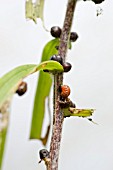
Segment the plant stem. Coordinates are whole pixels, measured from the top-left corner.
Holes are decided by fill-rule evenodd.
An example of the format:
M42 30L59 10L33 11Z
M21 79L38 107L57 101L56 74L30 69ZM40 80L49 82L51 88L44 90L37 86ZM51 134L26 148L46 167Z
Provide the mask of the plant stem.
M58 162L60 146L61 141L62 129L64 117L59 104L60 96L59 88L62 83L63 85L63 74L58 74L54 76L54 97L53 110L54 108L53 115L53 126L51 142L50 147L50 152L49 156L50 160L47 164L47 170L58 170ZM65 18L63 27L62 32L60 39L60 42L58 54L63 58L63 63L65 60L68 48L68 42L69 40L71 27L74 13L74 11L77 0L68 0L68 3Z

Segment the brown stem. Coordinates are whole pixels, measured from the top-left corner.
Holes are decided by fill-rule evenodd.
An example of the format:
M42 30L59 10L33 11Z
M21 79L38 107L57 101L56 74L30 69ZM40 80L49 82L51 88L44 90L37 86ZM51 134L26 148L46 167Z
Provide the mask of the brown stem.
M63 116L63 112L62 114L61 109L59 103L60 97L59 88L62 83L63 85L63 74L58 74L54 76L54 101L53 105L54 107L54 111L53 126L52 135L50 147L50 151L49 158L50 158L47 164L47 170L58 170L58 162L60 146L61 141L62 129L64 117ZM63 27L62 32L60 39L59 51L58 52L59 54L63 59L64 62L66 57L68 46L68 42L70 34L71 27L74 13L74 11L77 0L68 0L67 11L66 9L66 14Z

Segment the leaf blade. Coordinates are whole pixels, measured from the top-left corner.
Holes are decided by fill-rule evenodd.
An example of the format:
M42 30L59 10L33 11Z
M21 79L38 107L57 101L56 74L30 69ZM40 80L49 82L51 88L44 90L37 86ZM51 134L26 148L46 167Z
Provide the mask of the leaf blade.
M46 97L50 96L49 95L52 83L51 75L48 74L40 71L40 72L37 85L35 97L34 101L34 105L32 119L30 135L30 139L38 139L42 141L41 132L43 124L44 115L45 109L45 103ZM59 39L54 39L50 41L45 45L45 46L42 53L42 58L41 60L42 62L50 59L51 56L58 53L58 51L55 47L59 45ZM46 140L45 145L47 141L48 140ZM45 85L46 83L46 87Z
M32 64L25 65L17 67L6 74L0 79L0 108L7 98L17 90L19 84L22 80L22 79L31 74L37 71L41 70L46 69L50 71L58 70L56 71L61 72L63 71L63 67L57 62L53 61L45 61L47 62L43 62L38 65Z
M30 139L41 139L41 133L43 121L45 109L45 99L49 94L52 82L52 80L49 74L41 72L40 71L39 80L38 86L37 88L35 98L33 111L32 122L30 135ZM45 85L46 83L46 87L45 89ZM44 75L47 74L46 76ZM43 92L42 90L43 88Z
M6 140L7 128L5 129L1 132L0 133L0 169L2 167L2 163L4 151L5 142ZM1 141L1 139L2 139L2 140Z
M31 74L35 72L40 70L47 69L51 71L54 70L58 69L58 71L64 70L63 69L63 68L58 62L52 61L45 61L47 62L43 62L38 65L33 64L25 65L17 67L6 74L1 78L0 79L0 115L1 113L0 118L4 115L4 107L5 109L5 115L6 113L8 108L5 102L7 102L15 92L18 88L19 83L21 83L22 79ZM5 122L5 128L0 124L0 165L1 167L5 143L6 134L8 126L8 119L6 119L7 123L7 125ZM1 123L2 120L1 119L0 122ZM3 120L4 121L4 118Z
M32 64L30 65L26 65L20 66L12 70L3 76L0 80L0 108L2 105L9 96L10 98L10 95L14 93L16 90L20 81L28 75L36 71L37 67L37 65Z
M79 117L88 117L92 116L92 115L94 111L94 109L80 109L74 108L68 107L70 108L66 108L62 109L64 114L64 117L76 116Z
M44 0L36 0L35 4L34 2L33 4L32 0L26 0L26 6L25 4L26 14L26 18L29 19L33 20L36 24L37 22L37 18L40 18L42 21L44 26L43 12L44 8Z
M57 45L58 47L60 42L58 38L54 38L56 39L53 39L46 44L43 50L42 57L42 58L41 62L49 60L52 55L57 54L58 54L58 50L56 48Z

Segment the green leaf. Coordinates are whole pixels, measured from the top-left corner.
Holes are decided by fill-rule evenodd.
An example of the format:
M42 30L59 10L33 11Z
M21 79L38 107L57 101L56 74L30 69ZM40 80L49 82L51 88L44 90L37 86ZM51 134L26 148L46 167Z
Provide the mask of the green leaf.
M55 73L53 72L58 73L64 72L63 71L63 67L59 62L50 60L51 61L47 61L43 62L38 66L36 71L43 70L48 70L50 72Z
M37 71L41 70L46 69L50 71L55 71L62 72L63 70L62 64L61 66L60 63L59 63L55 61L45 61L47 62L43 62L38 65L38 66L34 64L32 64L20 66L14 69L3 76L0 80L0 109L1 107L7 98L10 97L17 89L20 82L21 84L22 79L31 74Z
M83 117L88 117L92 116L92 115L94 111L94 109L80 109L69 107L71 108L66 108L62 109L64 114L64 117L74 116Z
M15 92L18 88L19 85L25 77L37 71L41 70L46 69L50 71L54 71L62 72L63 70L63 68L61 64L55 61L46 61L44 62L43 62L38 65L32 64L20 66L12 70L6 74L1 78L0 79L0 120L1 118L0 123L0 164L1 166L3 154L5 141L7 128L8 124L8 120L6 116L5 115L5 119L2 119L1 116L4 116L7 111L9 102L6 101L9 101L11 97ZM4 120L6 121L4 129L2 126L3 123L4 125Z
M34 2L33 4L32 0L26 0L26 18L33 20L36 24L37 22L37 18L40 18L42 21L43 23L43 14L44 4L44 0L36 0L35 4Z
M1 107L7 98L9 98L17 89L19 84L22 80L24 78L30 74L36 71L37 69L37 65L32 64L30 65L26 65L20 66L12 70L3 76L0 80L0 109Z
M3 157L4 149L6 138L7 131L9 119L9 108L11 101L11 99L7 99L9 100L5 101L4 105L1 107L0 112L0 169L2 166L2 161Z
M42 57L41 61L45 61L49 60L51 56L58 53L58 49L57 51L56 46L59 46L59 42L60 42L58 38L56 38L48 42L45 46L43 50Z
M32 119L31 131L30 135L30 139L41 139L41 133L43 122L44 115L45 111L45 100L46 98L49 94L52 83L52 80L49 74L47 73L43 73L45 72L41 71L39 76L38 85L36 92L34 104Z
M48 135L46 138L46 142L44 143L41 136L41 134L43 123L44 116L45 110L45 103L46 99L49 95L52 83L51 75L47 73L40 71L39 77L37 85L36 93L35 96L34 105L32 119L31 130L30 135L30 139L40 139L43 143L44 144L46 144ZM55 47L59 45L59 39L54 39L50 41L45 45L45 46L43 50L42 56L42 60L40 61L45 61L50 59L51 56L58 53L58 51Z
M2 167L2 163L3 157L4 148L6 137L7 129L6 127L3 131L2 129L2 133L0 130L0 169Z
M71 51L72 47L72 42L70 40L68 44L68 49L70 49Z

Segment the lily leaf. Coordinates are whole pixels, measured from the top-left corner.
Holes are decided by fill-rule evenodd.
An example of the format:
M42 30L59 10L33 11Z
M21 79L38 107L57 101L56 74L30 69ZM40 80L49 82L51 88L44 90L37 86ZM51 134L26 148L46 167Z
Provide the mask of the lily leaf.
M2 163L3 157L4 147L6 138L7 128L3 128L5 129L1 131L3 132L0 131L0 169L2 167Z
M49 97L50 88L51 90L52 80L49 74L47 73L42 72L44 71L40 71L39 80L38 79L38 84L35 97L33 112L32 118L32 122L30 135L30 139L41 139L41 133L43 122L45 110L45 100L48 95Z
M43 14L44 4L44 0L36 0L35 5L35 7L36 17L41 19L43 22Z
M70 108L66 108L62 109L64 114L64 117L74 116L83 117L88 117L92 116L92 115L94 111L94 109L80 109L69 107Z
M43 23L43 14L44 4L44 0L36 0L34 4L32 1L33 0L26 0L26 18L33 20L36 24L37 22L37 18L40 18L42 21Z
M9 109L11 101L11 99L7 99L9 100L6 100L3 106L1 107L0 112L0 167L1 169L3 156L4 150L4 149L6 138L7 131L9 119L9 110L11 109Z
M9 108L9 102L6 102L10 100L11 96L15 93L18 88L19 84L21 83L24 78L33 73L40 70L46 69L50 71L50 72L56 70L54 71L62 72L63 70L63 68L61 64L55 61L44 61L46 62L41 62L39 65L31 64L20 66L12 70L6 74L1 78L0 79L0 167L2 163L2 160L4 148L5 141L7 128L8 124L8 115L10 115L5 113L8 113L7 109Z
M3 104L7 99L8 98L17 90L19 84L22 80L24 78L30 74L36 71L37 71L37 65L32 64L30 65L26 65L20 66L12 70L3 76L0 80L0 108L1 108Z
M44 138L44 141L41 135L42 128L43 124L43 122L45 111L45 103L46 99L49 95L52 83L51 75L42 71L40 71L40 72L37 85L36 93L34 103L33 113L32 118L31 130L30 135L30 139L37 139L41 140L44 145L46 144L48 137L48 135L46 135L46 138ZM45 61L50 59L51 56L58 53L58 51L55 47L59 45L59 39L54 39L50 41L45 45L45 46L43 50L42 57L41 61ZM48 128L46 134L49 134L49 129L51 128Z
M38 65L38 66L34 64L32 64L20 66L14 69L3 76L0 80L0 109L1 107L7 98L11 96L18 88L18 86L22 80L22 79L31 74L37 71L46 69L53 72L54 71L62 72L63 70L63 68L61 64L55 61L45 61L47 62L43 62Z
M57 45L58 47L60 42L58 38L56 38L48 42L45 46L43 50L41 62L44 61L45 61L49 60L51 56L58 53L58 50L56 49Z

